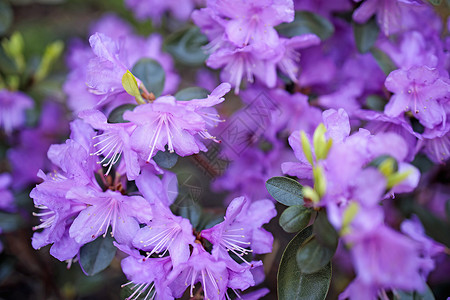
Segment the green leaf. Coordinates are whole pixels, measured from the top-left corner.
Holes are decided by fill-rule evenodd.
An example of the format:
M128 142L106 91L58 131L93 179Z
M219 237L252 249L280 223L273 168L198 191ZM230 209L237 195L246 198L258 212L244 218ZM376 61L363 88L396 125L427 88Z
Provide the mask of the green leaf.
M322 300L326 298L331 280L331 262L317 273L309 274L302 273L296 262L296 256L298 248L302 245L305 240L312 234L312 227L307 227L293 238L288 245L283 254L280 264L277 276L278 288L278 299L283 300L303 299L314 300Z
M447 220L450 220L450 200L447 200L446 205L445 203L446 214Z
M443 0L428 0L432 5L437 6L441 5L442 1Z
M100 272L109 266L115 255L117 248L113 244L113 238L108 235L104 238L100 236L94 241L84 245L80 250L80 264L85 273L90 276L94 275Z
M64 47L64 43L61 41L55 41L47 46L44 52L42 59L38 68L35 74L35 79L36 81L40 81L46 78L48 75L50 71L52 66L55 62L61 55L63 51Z
M431 290L427 284L426 286L426 290L422 293L420 293L416 291L411 292L399 291L394 291L394 295L395 295L394 299L397 300L435 300L435 298L432 291Z
M317 35L321 40L325 40L332 36L334 32L334 27L332 23L325 18L317 14L311 12L305 11L296 12L294 21L290 23L285 23L280 25L276 27L277 31L282 35L290 38L291 37L302 35L308 33L312 33Z
M178 160L178 155L174 152L172 153L167 150L165 151L158 151L156 155L153 158L156 163L161 167L167 169L174 167Z
M295 205L287 208L281 215L279 221L280 226L287 232L291 233L300 231L304 229L308 225L311 215L311 209L305 207L301 205Z
M375 59L377 63L386 75L388 75L393 71L397 69L398 69L394 62L391 59L386 53L375 47L372 47L370 51Z
M209 94L209 92L205 89L198 87L190 87L181 90L175 94L175 98L180 101L186 101L194 99L202 99L206 98Z
M366 101L366 107L372 110L379 111L383 112L384 110L385 105L387 104L387 100L384 98L374 94L372 95L367 96Z
M192 201L191 205L187 205L179 207L179 215L184 218L189 220L192 225L193 228L198 228L196 227L200 224L202 213L201 207L196 203Z
M131 111L137 106L134 104L124 104L117 107L112 111L111 112L108 117L108 123L125 123L129 122L128 120L124 120L123 117L124 112L129 110Z
M398 164L397 160L393 157L389 155L380 155L371 161L368 165L368 166L372 166L379 169L387 160L390 160L392 163L392 172L394 172L394 173L398 171Z
M128 70L123 74L122 79L122 85L128 94L137 98L141 97L141 95L137 81L134 75Z
M201 33L198 27L193 26L174 33L167 38L164 48L168 52L179 62L186 65L191 66L197 66L201 65L206 61L207 55L202 47L208 43L208 38Z
M377 24L376 19L373 17L367 22L363 24L359 24L353 21L353 31L356 44L357 48L360 53L366 53L372 48L376 41L379 33L379 28Z
M292 179L285 177L271 177L266 183L266 187L268 191L275 200L287 206L298 205L303 205L304 203L303 199L302 186L296 181Z
M10 26L13 20L13 12L8 2L4 0L0 0L0 35L4 35L6 33Z
M336 231L329 221L326 212L322 209L318 214L318 215L313 225L313 231L317 240L320 244L330 248L336 248L338 243L339 237L338 233Z
M161 95L164 88L165 80L165 72L161 65L155 60L148 58L143 58L138 61L132 68L132 73L141 80L148 92L152 92L155 96L155 97L159 97Z
M327 247L319 243L316 237L313 237L299 248L297 252L296 259L298 266L303 273L310 274L316 273L326 266L331 260L336 250L337 243L334 248Z
M450 225L446 222L440 219L428 210L418 204L414 203L412 212L418 216L424 227L427 234L428 235L437 241L445 245L446 247L450 247L450 235L448 234L450 231Z

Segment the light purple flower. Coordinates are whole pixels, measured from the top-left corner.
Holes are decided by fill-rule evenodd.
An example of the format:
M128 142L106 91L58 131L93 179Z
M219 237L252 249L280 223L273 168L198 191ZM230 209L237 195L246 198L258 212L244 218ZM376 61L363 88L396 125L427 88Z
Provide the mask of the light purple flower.
M174 268L168 277L170 284L169 286L172 290L174 296L178 298L182 296L187 286L190 286L190 296L194 297L194 287L197 282L200 282L202 286L205 299L220 300L224 298L227 289L228 279L228 272L225 263L222 261L216 261L211 254L205 251L200 244L195 243L193 246L193 251L188 261L177 266L174 266Z
M164 206L169 207L175 200L178 194L178 183L177 179L176 174L169 171L165 171L162 178L158 177L152 169L153 168L145 167L135 181L137 187L139 191L143 196L149 203L154 204L157 202L161 202Z
M175 267L187 261L190 255L190 245L193 245L195 238L193 234L193 230L189 220L173 215L169 208L162 203L158 201L152 206L153 212L153 217L151 221L144 222L148 225L140 229L135 235L132 242L135 247L144 251L148 251L147 258L151 256L154 253L158 254L162 256L168 251L169 251L172 262Z
M164 13L168 11L176 18L185 22L189 17L194 8L195 4L193 0L180 1L174 0L161 1L157 0L152 0L148 1L142 0L126 0L125 5L134 12L136 18L140 20L151 19L157 24L159 24Z
M12 178L10 174L6 173L1 173L0 176L0 209L5 211L12 212L16 209L14 201L14 197L12 193L9 189L10 186L12 182Z
M386 80L385 84L387 89L394 93L394 94L385 108L386 115L393 117L399 116L404 112L411 111L416 118L427 128L431 128L445 121L446 115L442 105L448 100L450 92L450 83L448 77L441 77L438 70L429 68L424 65L419 67L412 67L407 70L397 70L390 73Z
M5 131L8 136L16 129L25 125L26 118L25 113L26 110L32 108L34 104L33 100L23 93L18 91L13 92L5 89L0 90L0 128Z
M147 223L152 217L152 210L148 202L143 198L139 196L126 196L117 191L108 190L103 192L93 187L85 187L74 187L68 192L66 197L86 204L87 208L82 211L74 220L69 231L70 236L77 242L82 244L90 242L94 240L101 235L106 235L110 225L111 227L111 235L120 243L129 244L139 229L139 223Z

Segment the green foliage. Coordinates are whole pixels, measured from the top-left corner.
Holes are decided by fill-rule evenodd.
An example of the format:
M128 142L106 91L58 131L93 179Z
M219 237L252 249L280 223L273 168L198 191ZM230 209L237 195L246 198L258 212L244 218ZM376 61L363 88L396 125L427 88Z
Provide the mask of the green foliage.
M384 110L385 105L387 104L387 100L377 95L368 95L366 99L366 104L367 108L375 111L379 111L383 112Z
M50 70L54 63L61 55L63 51L64 47L64 43L61 41L55 41L47 46L42 57L41 62L34 76L36 81L38 82L42 80L48 76Z
M335 229L330 223L328 219L326 211L320 210L316 219L313 226L313 232L318 242L323 245L332 249L336 249L338 242L339 236Z
M325 40L332 36L334 32L334 27L332 23L325 18L317 14L307 11L300 11L296 12L294 21L290 23L285 23L278 26L276 28L279 33L287 37L292 37L297 36L308 33L312 33L317 35L321 40Z
M186 101L194 99L203 99L207 97L209 93L207 90L199 87L188 87L190 88L186 88L179 91L175 94L175 98L180 101Z
M375 47L373 47L369 50L375 59L377 63L386 75L388 75L393 71L397 69L397 67L395 64L387 54L379 49Z
M160 167L168 169L174 167L178 160L178 155L174 152L172 153L167 150L165 151L158 151L154 157L153 158L153 159Z
M123 74L122 79L122 85L125 90L127 93L135 98L138 104L144 104L145 102L142 97L139 88L137 81L134 75L128 70Z
M11 8L9 4L6 0L0 0L0 35L1 35L5 34L11 25L11 24L13 20L13 13Z
M303 199L302 186L296 181L292 179L285 177L271 177L266 183L266 187L268 191L274 199L283 204L287 206L298 205L303 205L304 203Z
M85 273L90 276L94 275L102 271L107 268L113 259L116 253L117 248L113 244L114 239L107 234L104 238L101 236L94 241L84 245L80 250L80 263Z
M375 16L367 22L363 24L359 24L353 21L353 31L356 44L357 48L360 53L366 53L372 48L376 41L380 31L376 21Z
M155 96L155 97L159 97L161 95L164 88L165 80L165 72L161 65L156 61L152 59L148 58L143 58L138 61L132 68L132 73L140 79L144 85L148 92L152 92Z
M336 250L336 247L333 248L327 247L318 242L317 238L313 234L313 236L302 244L298 250L296 255L296 259L298 266L303 273L308 274L312 274L318 272L328 264L329 264Z
M134 104L124 104L117 107L113 110L111 112L108 117L108 123L126 123L130 121L128 121L123 119L123 114L124 112L129 110L131 111L137 106Z
M310 220L311 216L311 209L305 207L301 205L295 205L289 207L284 211L280 217L279 223L282 228L287 232L292 233L300 231L304 229L308 224Z
M208 40L200 31L198 27L192 26L174 33L168 37L166 41L164 46L165 50L171 54L179 63L190 66L198 66L203 65L207 57L207 56L202 47L207 44Z
M327 264L324 268L315 273L307 274L301 271L296 261L297 252L299 248L312 234L312 227L307 227L293 238L288 245L283 254L279 268L277 277L278 287L278 299L283 300L303 299L322 300L326 298L331 280L331 263Z
M401 291L395 291L394 294L394 300L435 300L433 293L430 288L426 285L426 288L424 292L420 293L416 291L409 292Z

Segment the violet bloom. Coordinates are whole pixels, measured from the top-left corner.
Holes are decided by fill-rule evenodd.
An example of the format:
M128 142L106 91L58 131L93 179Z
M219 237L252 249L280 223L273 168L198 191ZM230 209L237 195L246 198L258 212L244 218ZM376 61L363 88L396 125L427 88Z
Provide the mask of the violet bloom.
M78 116L96 129L103 130L100 135L95 136L96 144L94 144L95 150L93 154L98 156L102 155L104 158L99 162L103 167L107 167L108 169L105 175L108 175L113 165L117 163L122 154L124 163L125 163L127 176L129 180L133 180L138 176L140 168L139 166L137 153L131 149L130 136L136 127L136 125L129 123L108 123L106 117L100 111L94 110L85 110L78 115Z
M66 177L60 173L53 173L46 175L41 171L39 175L44 181L38 185L31 191L30 196L34 201L35 207L41 210L37 213L32 214L40 218L41 224L32 228L34 230L44 229L42 231L33 233L32 244L33 248L38 249L49 244L53 244L50 251L53 256L62 261L73 258L78 252L82 245L69 236L68 232L74 217L78 215L80 211L86 208L86 204L78 201L76 199L72 200L66 198L66 194L73 186L77 185L77 181Z
M169 208L167 208L162 202L157 201L152 207L153 211L153 217L151 221L144 222L148 225L140 229L135 235L132 242L135 247L148 252L147 257L148 259L153 253L160 254L161 258L168 250L174 267L189 260L190 250L190 245L193 245L195 238L193 234L193 230L189 220L173 215Z
M178 298L182 296L187 286L190 286L190 296L194 298L194 288L196 283L200 282L202 286L204 295L204 299L219 300L224 299L228 283L228 272L224 262L215 260L212 255L205 251L202 245L195 243L193 246L193 251L188 261L179 265L174 267L172 271L168 276L169 286L172 290L174 296Z
M33 100L23 93L18 91L13 92L5 89L0 90L0 129L6 132L7 136L11 134L13 130L25 125L25 110L32 108L34 104Z
M385 84L387 89L394 93L394 94L385 108L385 114L391 117L396 117L407 111L411 111L416 118L427 128L432 128L445 121L446 117L445 111L443 105L448 99L450 92L450 82L447 76L442 78L437 69L432 69L425 66L413 67L407 70L396 70L390 73L386 80Z
M257 253L266 253L271 251L273 238L271 234L260 227L277 214L273 204L270 200L264 200L256 201L250 204L243 196L235 199L229 204L223 221L211 228L202 231L201 235L213 244L213 256L226 262L228 267L232 270L236 270L236 263L230 257L228 252L233 253L248 265L252 265L244 259L243 256L254 251Z
M137 187L139 191L142 195L149 203L154 204L157 202L161 202L164 206L169 207L175 200L178 194L178 183L177 179L176 174L166 170L161 178L155 174L151 167L146 167L142 169L142 170L140 175L136 178L135 182Z
M294 19L293 0L266 0L254 2L252 1L228 0L219 0L208 3L208 7L210 7L221 16L230 19L226 26L226 35L229 41L235 44L236 46L241 47L251 44L260 44L267 45L271 47L276 47L278 43L278 34L273 27L283 22L292 22Z
M418 149L423 148L424 153L435 163L443 163L450 158L450 122L447 121L445 127L441 128L439 127L431 129L426 128L422 136L424 138L418 142Z
M37 174L39 170L50 171L52 167L51 163L48 159L46 154L51 144L55 142L60 142L59 138L66 135L68 131L68 122L65 118L63 106L55 102L44 102L38 128L28 128L20 131L18 135L18 144L8 150L7 155L12 168L12 175L14 179L11 186L15 189L22 188L32 183L38 182Z
M388 36L400 30L401 28L401 6L413 6L420 5L420 2L413 0L366 0L354 11L353 16L353 20L359 23L364 23L369 20L372 15L376 14L377 21L383 33ZM362 0L353 0L359 2Z
M111 226L111 235L120 243L126 244L131 242L136 233L139 229L139 224L147 222L152 218L152 210L148 202L143 198L139 196L126 196L117 191L108 190L104 192L96 188L87 186L85 187L74 187L68 192L66 198L86 204L87 206L74 220L69 231L70 236L78 243L83 244L90 242L94 240L101 235L106 236L109 226Z
M16 209L14 202L14 197L12 193L9 189L10 186L12 182L12 178L10 174L6 173L1 173L0 176L0 209L5 211L12 212Z
M195 0L187 0L183 1L173 0L162 1L158 0L152 0L148 1L144 0L126 0L125 5L134 12L136 18L140 20L151 19L157 24L159 24L164 13L169 12L177 19L184 21L188 20L189 17L195 6Z

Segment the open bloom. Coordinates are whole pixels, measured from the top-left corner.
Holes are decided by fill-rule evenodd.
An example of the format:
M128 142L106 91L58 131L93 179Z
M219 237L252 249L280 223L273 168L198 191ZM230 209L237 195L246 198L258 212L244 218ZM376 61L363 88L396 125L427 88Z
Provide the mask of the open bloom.
M0 91L0 128L4 130L8 135L12 133L13 130L19 127L24 125L25 121L25 110L33 107L33 100L23 93L18 91L12 92L5 89Z

